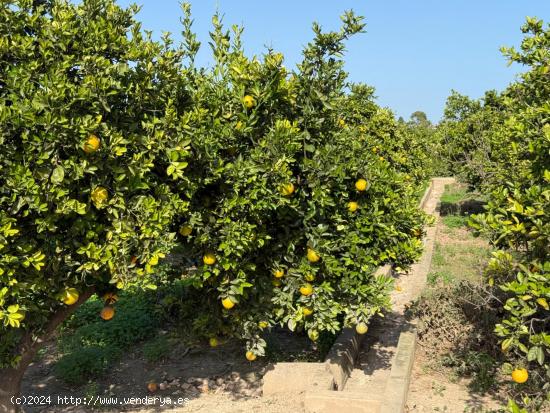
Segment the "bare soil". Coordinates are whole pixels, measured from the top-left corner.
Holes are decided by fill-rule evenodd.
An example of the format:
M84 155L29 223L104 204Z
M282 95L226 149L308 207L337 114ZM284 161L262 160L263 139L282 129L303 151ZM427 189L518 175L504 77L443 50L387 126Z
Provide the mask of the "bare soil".
M470 380L464 379L454 379L451 371L443 369L431 369L434 355L433 349L417 346L405 413L430 413L434 412L457 413L483 413L495 411L502 407L502 402L490 395L483 395L473 392L469 388Z
M138 412L177 411L210 412L218 410L226 412L281 412L297 413L303 411L301 400L285 397L261 398L262 377L273 365L261 358L251 364L243 356L242 343L228 342L213 348L207 345L190 348L182 344L174 347L167 358L155 363L148 363L144 358L139 345L115 365L110 373L86 385L74 388L67 385L53 375L52 369L57 357L54 345L50 344L45 355L30 366L24 379L22 394L26 396L50 397L49 401L42 405L25 406L25 412L43 412L52 413L100 411L107 412L133 411ZM306 338L280 329L272 338L278 351L287 350L290 356L298 359L312 356L311 342ZM158 383L159 389L155 392L148 391L147 385L152 382ZM58 403L60 398L80 397L79 403L74 399L65 403ZM130 402L130 398L140 398Z
M430 412L465 413L497 412L505 406L506 398L499 394L483 394L476 391L471 379L460 377L450 368L445 367L439 362L445 353L453 353L463 346L463 336L472 336L476 327L469 324L459 316L448 312L445 317L438 320L428 320L433 327L433 331L423 332L418 342L405 411L409 413L426 413ZM444 224L442 217L438 217L435 237L436 249L431 263L430 276L444 278L433 281L434 285L428 285L424 293L445 294L445 282L457 280L477 281L481 276L490 248L485 240L473 237L471 232L465 227L451 228ZM434 317L448 304L442 301L439 308L434 308ZM419 320L421 331L423 320Z

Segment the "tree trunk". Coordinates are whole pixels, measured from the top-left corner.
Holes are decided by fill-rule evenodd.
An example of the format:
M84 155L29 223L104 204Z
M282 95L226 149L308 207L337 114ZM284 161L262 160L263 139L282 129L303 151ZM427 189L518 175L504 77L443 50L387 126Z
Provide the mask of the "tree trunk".
M46 341L50 339L59 325L65 320L83 303L94 293L94 289L90 288L82 293L76 303L70 306L65 306L61 308L51 316L41 332L40 337L35 337L32 331L26 331L19 344L17 354L21 357L19 362L16 367L0 369L0 413L14 413L23 411L20 400L16 400L21 394L21 384L25 371L32 361L39 349L43 346Z

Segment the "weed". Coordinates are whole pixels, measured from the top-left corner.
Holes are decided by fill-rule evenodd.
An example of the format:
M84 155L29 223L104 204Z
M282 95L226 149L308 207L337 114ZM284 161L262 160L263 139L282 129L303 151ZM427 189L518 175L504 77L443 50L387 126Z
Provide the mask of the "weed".
M165 336L160 336L144 344L143 349L143 354L145 358L148 362L154 362L165 359L168 357L170 349L170 344L168 340Z
M69 384L74 385L81 385L88 381L106 372L112 364L115 361L121 356L122 352L120 349L111 347L87 346L89 347L82 347L77 351L64 355L54 366L54 374L59 378Z

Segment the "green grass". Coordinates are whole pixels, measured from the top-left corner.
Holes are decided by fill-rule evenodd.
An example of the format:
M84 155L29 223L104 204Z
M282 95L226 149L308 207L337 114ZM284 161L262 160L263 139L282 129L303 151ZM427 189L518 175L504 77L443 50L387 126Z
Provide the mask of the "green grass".
M427 279L431 284L435 284L439 279L447 283L455 279L474 280L479 279L481 269L485 266L490 256L491 248L487 245L474 245L466 243L462 244L454 244L454 243L443 245L437 242L432 260L431 272ZM474 238L470 233L460 235L467 237L466 240L474 242Z
M441 203L450 203L454 204L466 199L470 196L469 195L466 187L455 184L445 185L445 191L441 197Z
M449 216L444 216L443 215L442 220L445 225L450 228L457 228L466 227L468 222L468 217L464 216L454 215L447 215Z

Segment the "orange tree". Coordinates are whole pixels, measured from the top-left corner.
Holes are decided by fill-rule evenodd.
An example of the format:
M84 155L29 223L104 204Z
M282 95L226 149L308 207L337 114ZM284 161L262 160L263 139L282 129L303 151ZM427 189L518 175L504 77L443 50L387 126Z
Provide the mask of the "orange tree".
M185 79L179 65L187 50L170 48L168 39L162 45L141 34L139 24L132 20L137 8L121 9L110 0L86 0L77 5L63 1L45 1L17 0L3 3L0 13L0 389L0 411L17 410L9 398L19 392L22 375L40 346L63 320L91 295L112 292L105 298L110 305L116 300L115 290L133 284L150 285L153 267L169 250L176 234L169 232L173 218L187 209L187 203L173 192L173 180L184 181L188 141L178 120L187 98ZM106 320L114 316L113 308L108 307L101 314Z
M491 283L499 287L505 295L503 322L496 326L496 332L502 339L502 348L512 360L518 356L522 361L512 361L518 367L529 367L531 377L526 388L520 388L517 394L525 396L521 402L532 407L543 400L550 391L550 373L548 359L550 355L550 249L550 127L548 122L550 118L550 27L544 27L543 22L535 19L528 19L522 30L526 35L520 50L504 49L510 60L528 66L528 71L522 75L520 81L510 86L505 94L504 103L507 115L503 123L493 130L493 177L489 184L490 200L486 213L474 218L473 226L489 235L499 250L489 264L488 271Z
M445 108L443 121L438 125L436 136L441 143L440 152L448 161L450 171L474 188L479 188L491 181L495 171L493 165L494 151L499 143L494 140L495 136L492 132L495 127L502 123L506 114L506 109L503 96L493 91L488 91L482 99L473 100L454 91L447 100Z
M376 267L388 263L405 267L417 257L421 248L420 235L424 217L417 207L414 182L386 146L398 133L393 114L376 106L372 98L372 88L348 83L341 58L346 40L365 28L361 18L346 12L341 31L325 33L314 24L315 39L305 48L302 61L295 72L285 70L282 54L268 51L262 59L244 57L240 40L240 27L226 32L216 15L211 36L215 64L211 71L195 70L194 109L186 114L186 127L192 137L193 162L188 167L189 176L195 187L192 191L189 210L177 224L183 249L197 266L186 278L188 283L199 289L209 310L200 316L198 322L210 336L235 335L247 340L247 358L251 361L265 352L262 330L278 324L285 325L292 330L305 330L313 341L324 331L337 331L344 326L365 323L375 314L389 306L388 294L393 279L374 275Z
M528 19L521 31L526 35L519 50L503 49L510 61L524 65L527 69L518 82L511 84L500 96L491 91L486 94L482 104L457 95L449 99L446 120L442 126L455 141L450 141L453 160L457 168L472 186L481 187L489 198L485 213L472 217L471 226L488 237L497 249L487 268L488 289L502 304L502 321L496 325L495 332L500 337L503 354L506 359L505 370L512 372L511 379L517 383L512 388L512 395L515 400L510 402L511 411L520 412L522 408L538 409L550 390L550 373L548 359L550 355L550 262L549 258L550 232L550 78L550 29L537 19Z

